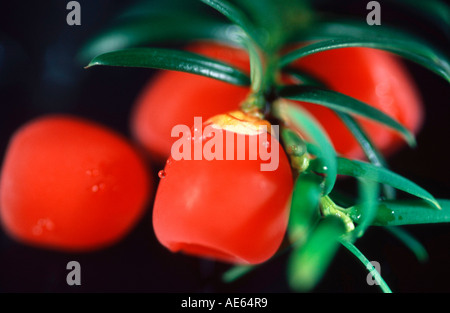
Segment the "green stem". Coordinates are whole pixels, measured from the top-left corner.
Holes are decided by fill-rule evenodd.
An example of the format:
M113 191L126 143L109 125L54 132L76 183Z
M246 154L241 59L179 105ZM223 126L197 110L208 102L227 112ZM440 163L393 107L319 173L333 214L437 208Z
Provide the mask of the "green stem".
M251 39L247 38L244 42L248 52L250 61L251 81L251 91L245 100L241 105L241 110L250 114L254 114L262 118L265 107L265 100L262 86L263 86L264 73L263 70L263 60L264 56L259 52L257 46Z
M242 103L241 108L244 112L251 113L257 112L263 116L266 108L266 104L271 102L274 97L273 92L278 72L278 55L275 53L258 53L256 46L251 43L247 43L247 48L250 57L251 73L251 91L246 100Z
M325 196L320 199L320 203L323 215L327 216L329 215L333 215L341 219L344 224L346 228L346 231L349 232L355 229L355 227L353 221L347 214L345 209L334 203L332 199L328 196Z
M263 78L262 87L263 92L267 95L271 93L274 88L279 68L278 61L279 63L279 57L277 53L273 52L272 54L272 52L268 54L267 58L267 62Z
M291 162L291 166L299 173L303 172L309 167L310 161L310 157L307 152L306 144L299 135L290 129L282 126L281 129L281 135L285 150L288 155Z

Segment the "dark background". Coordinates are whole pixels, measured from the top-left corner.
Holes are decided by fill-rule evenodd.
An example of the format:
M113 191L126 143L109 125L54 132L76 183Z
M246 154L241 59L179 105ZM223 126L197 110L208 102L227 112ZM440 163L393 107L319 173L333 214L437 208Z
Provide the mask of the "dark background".
M0 1L0 160L2 160L9 138L18 127L32 118L47 113L72 113L100 122L130 137L128 119L132 104L140 90L155 71L142 69L97 67L86 70L75 59L77 51L88 38L110 23L113 17L125 7L126 1L89 0L81 1L81 26L67 26L66 21L66 0L26 1ZM129 235L116 245L97 252L82 254L68 254L29 247L13 241L0 230L0 292L268 292L290 292L286 280L286 255L271 261L234 283L226 285L220 281L220 275L230 266L181 255L172 255L156 241L151 225L151 205L146 215ZM429 262L420 264L412 253L397 240L381 228L372 228L356 244L370 260L378 261L381 265L381 274L393 290L399 292L450 292L450 225L421 225L404 227L423 243L430 255ZM388 161L392 169L423 186L438 198L449 198L449 169L448 144L450 111L449 106L450 88L442 78L417 65L405 61L418 85L425 105L426 115L424 128L417 138L419 148L402 150ZM367 270L342 247L323 280L313 291L320 292L379 292L379 288L366 285ZM436 44L448 49L448 41L434 26L420 20L410 13L380 1L382 8L382 22L404 23ZM331 8L331 12L347 12L366 18L365 2L350 1L344 7L341 0ZM70 287L66 283L66 264L72 260L80 261L82 285ZM163 167L159 164L152 164L155 173Z

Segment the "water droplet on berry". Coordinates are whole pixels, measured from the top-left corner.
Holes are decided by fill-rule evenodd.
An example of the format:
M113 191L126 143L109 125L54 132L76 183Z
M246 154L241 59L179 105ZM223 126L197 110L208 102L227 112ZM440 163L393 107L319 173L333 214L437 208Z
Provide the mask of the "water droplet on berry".
M35 236L41 236L45 229L47 231L52 231L54 227L54 223L48 218L40 218L37 222L33 227L32 230L32 234Z
M90 169L86 170L86 175L89 176L98 176L100 173L101 172L97 169Z
M160 170L158 173L158 177L160 178L164 178L166 176L166 172L164 170Z

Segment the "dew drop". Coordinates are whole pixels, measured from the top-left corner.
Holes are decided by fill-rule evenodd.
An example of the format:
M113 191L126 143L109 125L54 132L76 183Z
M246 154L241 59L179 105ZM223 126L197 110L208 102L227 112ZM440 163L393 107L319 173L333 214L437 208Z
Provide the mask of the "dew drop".
M39 236L43 234L44 230L48 231L52 231L54 227L54 223L48 218L40 218L37 222L32 228L32 234L35 236Z
M164 170L160 170L158 173L158 177L161 178L167 177L166 176L166 172Z
M94 187L93 185L91 189L92 191L93 192L97 192L99 190L99 186L98 185L94 185Z
M85 170L87 171L85 172L87 176L98 176L100 173L101 172L97 169L87 169L89 170Z

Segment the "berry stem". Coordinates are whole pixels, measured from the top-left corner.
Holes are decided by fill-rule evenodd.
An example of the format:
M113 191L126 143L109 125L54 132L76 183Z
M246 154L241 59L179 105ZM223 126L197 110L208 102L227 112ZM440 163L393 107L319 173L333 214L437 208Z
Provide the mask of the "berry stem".
M344 224L347 232L349 232L355 229L355 227L353 221L348 215L345 209L336 204L329 196L325 196L320 199L320 205L322 213L325 216L333 215L339 218L343 221Z
M260 54L255 50L251 50L254 48L249 48L251 68L251 78L252 82L251 87L251 91L248 96L241 105L241 109L245 112L250 114L255 113L261 117L270 114L272 105L272 103L276 98L273 92L278 71L278 56L275 54ZM264 63L266 67L262 67Z
M292 130L286 127L281 127L281 135L286 152L290 159L291 163L291 167L298 173L304 172L309 166L310 162L310 158L307 152L307 148L306 144L299 135Z

